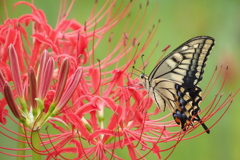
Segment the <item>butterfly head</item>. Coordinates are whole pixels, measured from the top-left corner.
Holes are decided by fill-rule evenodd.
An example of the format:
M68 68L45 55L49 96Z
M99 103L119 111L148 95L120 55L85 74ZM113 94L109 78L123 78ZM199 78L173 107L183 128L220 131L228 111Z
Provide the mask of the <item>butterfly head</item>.
M145 79L146 76L143 74L141 74L140 77L141 79Z
M141 85L146 88L147 88L148 83L146 82L148 82L148 78L145 74L141 74L140 77L141 81Z

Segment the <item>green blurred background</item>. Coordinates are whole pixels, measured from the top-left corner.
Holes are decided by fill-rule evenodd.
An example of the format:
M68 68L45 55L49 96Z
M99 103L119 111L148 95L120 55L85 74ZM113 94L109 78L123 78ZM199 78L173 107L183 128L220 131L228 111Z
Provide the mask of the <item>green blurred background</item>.
M204 35L208 35L214 37L216 41L215 47L213 49L209 58L205 72L204 78L200 86L206 86L207 83L216 65L229 65L229 80L224 90L227 94L231 91L235 92L239 87L239 82L240 78L239 74L240 62L239 64L240 56L240 0L234 0L229 1L225 0L207 0L195 1L187 0L183 1L173 0L150 0L149 11L155 7L154 3L158 3L159 7L154 16L156 19L160 18L161 20L160 26L153 42L153 48L158 40L159 42L158 52L160 51L168 45L172 45L168 52L172 50L187 40L195 36ZM204 134L194 139L183 141L178 145L173 154L169 159L172 160L180 159L209 160L223 160L227 159L232 160L238 160L240 156L240 137L239 117L240 113L239 102L240 94L235 99L230 109L222 119L215 127L211 129L211 135ZM35 5L44 11L50 24L54 27L58 13L59 0L54 0L50 1L46 0L35 0ZM91 10L92 2L83 0L77 1L72 10L69 18L73 17L83 22L89 14ZM15 9L11 6L17 1L11 0L7 0L7 9L10 18L16 17L22 14L32 12L28 7L20 6ZM151 62L147 67L146 73L150 73L151 68L153 68L157 61L159 55L156 51ZM1 2L0 1L1 8L0 13L1 17L1 21L6 17ZM214 94L201 104L202 108L211 101ZM1 144L7 144L8 142L4 141L4 137L0 135ZM0 154L0 159L12 159L4 155ZM207 122L209 126L215 122L216 118ZM161 153L163 158L169 153ZM131 12L138 12L134 8ZM13 124L9 124L9 127L14 127ZM142 0L141 2L146 2Z

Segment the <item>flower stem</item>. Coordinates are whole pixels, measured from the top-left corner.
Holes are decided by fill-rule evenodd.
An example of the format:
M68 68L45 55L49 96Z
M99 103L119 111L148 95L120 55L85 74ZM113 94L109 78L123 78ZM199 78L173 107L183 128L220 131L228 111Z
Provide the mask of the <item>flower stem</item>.
M22 141L26 141L26 140L25 136L20 136L25 134L23 132L21 125L20 127L19 125L18 132L20 135L18 136L18 140L19 140L17 145L19 149L22 148L26 148L26 144L21 142ZM25 155L25 153L26 155L25 150L19 150L18 152L17 150L17 155ZM17 160L23 160L26 158L24 157L17 157Z
M34 151L40 151L40 142L41 144L39 137L39 131L33 131L32 134L32 144L34 148L32 151L32 155L34 160L37 159L35 160L40 160L41 159L41 155Z

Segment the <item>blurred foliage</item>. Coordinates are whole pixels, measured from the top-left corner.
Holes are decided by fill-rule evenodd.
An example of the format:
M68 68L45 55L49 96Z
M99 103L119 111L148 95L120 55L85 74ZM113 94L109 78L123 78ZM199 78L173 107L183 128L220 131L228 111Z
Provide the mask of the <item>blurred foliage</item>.
M159 7L154 17L161 19L159 30L153 41L153 47L155 46L157 41L159 41L159 45L158 50L160 53L156 52L155 53L146 69L146 73L150 73L151 68L153 68L161 52L167 45L171 45L170 49L168 49L168 53L175 48L190 38L201 35L206 35L214 37L216 41L215 47L213 48L206 67L204 79L200 86L206 86L215 67L217 65L229 66L228 83L225 87L224 91L228 94L231 91L235 91L239 88L239 84L240 77L238 69L240 68L240 52L240 0L234 0L229 1L225 0L208 0L194 1L188 0L184 1L170 0L149 0L152 5L148 6L154 8L154 3L158 3ZM240 111L238 103L238 99L240 96L239 94L235 99L231 107L219 123L215 127L211 129L211 135L204 134L194 139L183 141L178 145L173 154L169 159L173 160L178 159L210 160L214 159L223 160L227 159L236 160L240 157L239 147L240 141L239 115ZM50 24L54 27L56 23L56 18L58 14L59 1L35 0L34 4L40 9L44 10ZM93 0L88 2L81 0L83 1L77 1L72 10L69 18L74 18L83 23L85 22L91 10ZM6 4L8 12L10 18L16 17L22 14L31 12L30 8L23 5L13 9L13 4L17 2L16 0L7 0ZM0 4L1 8L0 11L1 23L6 17L1 0ZM209 96L208 102L202 104L208 104L213 99ZM212 124L216 121L212 120L205 124ZM167 153L162 153L162 157L166 157ZM6 156L0 155L1 159ZM200 106L204 109L204 105Z

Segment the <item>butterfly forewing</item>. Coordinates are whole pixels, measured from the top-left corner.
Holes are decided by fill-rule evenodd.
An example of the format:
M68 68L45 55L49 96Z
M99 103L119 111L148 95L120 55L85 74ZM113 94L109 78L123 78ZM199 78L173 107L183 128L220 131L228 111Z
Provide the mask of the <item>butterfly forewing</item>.
M181 124L181 127L185 130L187 126L192 125L192 121L197 121L202 124L203 128L209 133L208 129L204 123L203 124L198 114L200 110L199 105L202 99L200 94L201 90L197 85L201 80L204 72L204 68L206 65L207 58L211 50L214 45L214 40L212 37L204 36L200 36L191 39L181 45L160 61L150 74L149 77L141 74L142 84L156 103L159 108L164 111L167 105L169 107L177 124Z
M199 36L201 37L197 37L193 38L181 45L167 56L161 61L158 64L153 70L149 76L149 81L159 78L163 78L167 79L181 83L184 83L188 85L196 85L201 81L203 73L204 73L204 68L206 64L207 58L214 44L214 39L210 37L204 36Z

